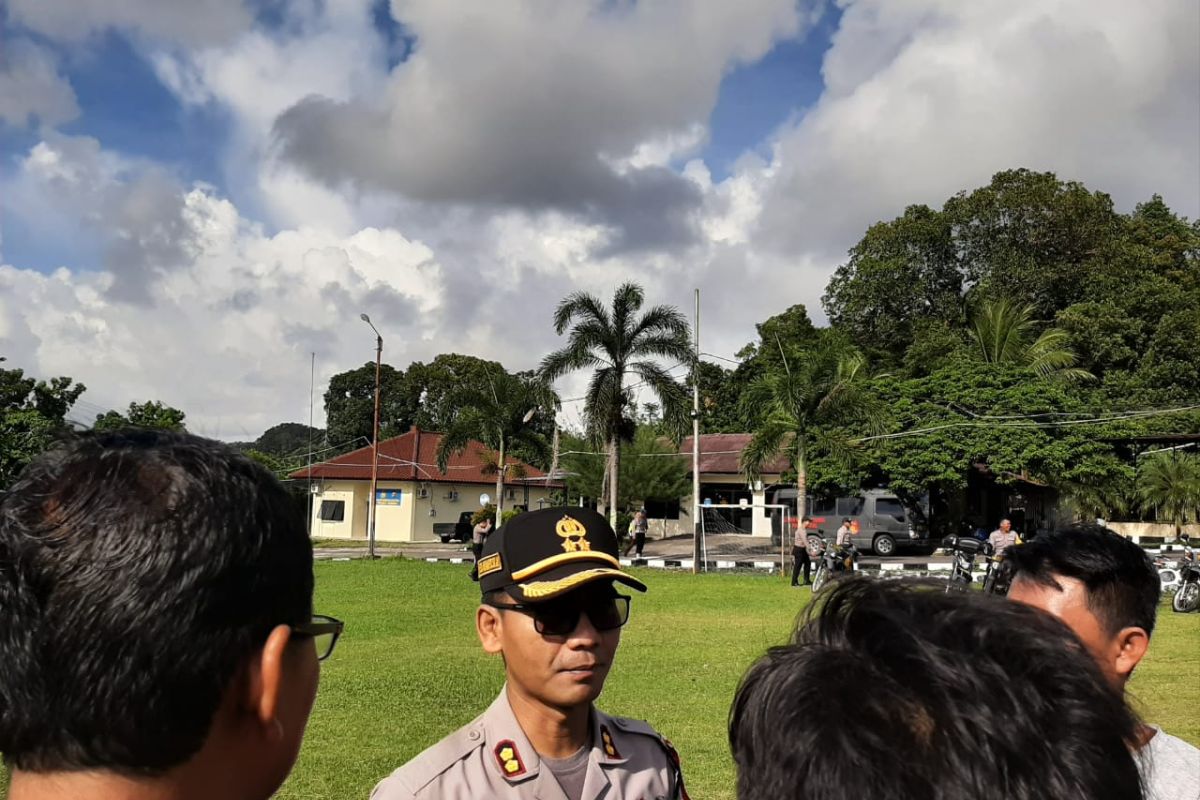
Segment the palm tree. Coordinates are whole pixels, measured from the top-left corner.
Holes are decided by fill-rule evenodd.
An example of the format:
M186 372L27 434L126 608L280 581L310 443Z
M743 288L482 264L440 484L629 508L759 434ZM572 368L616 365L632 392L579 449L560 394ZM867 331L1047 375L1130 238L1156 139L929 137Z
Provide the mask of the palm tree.
M560 404L557 396L545 381L536 376L511 374L502 370L497 373L488 373L484 383L461 385L453 395L452 405L456 410L452 421L444 432L436 453L438 468L445 473L451 455L461 453L473 439L481 442L496 452L495 464L489 466L496 471L496 525L502 523L503 491L506 470L518 465L506 464L506 453L518 446L530 453L543 454L547 451L546 439L528 424L538 410L557 410Z
M780 347L783 367L769 371L748 386L742 398L742 413L749 420L755 420L753 437L742 452L740 465L750 479L756 477L766 465L788 450L797 475L797 521L805 515L808 464L810 457L820 451L846 456L849 445L832 431L835 427L852 425L868 434L878 432L882 427L883 414L879 403L866 387L866 359L856 348L827 335L815 346L787 356Z
M581 292L573 293L562 300L555 311L554 327L559 336L570 329L567 345L543 358L539 372L549 382L578 369L593 369L585 396L584 416L589 439L606 447L607 458L610 523L616 528L621 441L631 441L635 428L635 403L631 388L625 385L627 376L634 376L656 396L668 426L681 431L687 419L685 390L656 359L667 359L690 365L694 357L689 340L689 327L683 315L673 306L657 305L640 314L645 297L641 286L626 282L615 291L610 312L596 296Z
M1032 306L1017 306L1005 299L985 303L972 315L969 334L976 356L986 363L1014 363L1028 367L1042 377L1069 382L1094 381L1094 375L1076 366L1077 356L1069 344L1069 334L1062 329L1049 328L1033 339L1037 323L1034 319Z
M1139 465L1138 485L1139 493L1144 502L1153 506L1174 525L1177 540L1185 523L1200 519L1200 457L1173 452L1153 454Z

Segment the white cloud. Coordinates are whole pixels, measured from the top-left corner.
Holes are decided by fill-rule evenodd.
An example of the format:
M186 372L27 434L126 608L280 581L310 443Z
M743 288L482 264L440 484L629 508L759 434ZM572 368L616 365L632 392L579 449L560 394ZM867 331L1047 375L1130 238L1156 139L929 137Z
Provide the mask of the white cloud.
M42 126L52 127L76 118L79 110L75 94L68 81L59 73L53 55L45 49L21 38L11 38L0 50L0 121L14 127L24 127L36 123Z
M773 166L778 172L765 196L758 243L783 252L809 252L835 260L873 221L898 215L906 204L921 202L938 205L956 191L986 184L994 172L1019 166L1051 171L1110 193L1124 209L1158 191L1179 211L1194 217L1200 210L1200 58L1195 36L1200 27L1200 6L1190 0L1066 0L1050 4L1039 1L859 0L846 3L841 25L823 65L827 92L798 123L782 132L775 144Z
M162 39L193 45L222 40L250 26L254 20L242 0L187 0L183 2L167 2L163 0L7 0L9 20L53 39L77 41L112 28L121 29L155 39Z
M316 352L323 377L369 359L373 339L357 319L362 311L372 314L392 346L422 355L440 352L435 338L443 291L442 271L431 250L396 231L368 228L344 238L313 229L288 230L269 237L208 188L196 187L181 195L186 260L149 287L150 304L138 309L112 296L113 274L104 270L84 273L60 269L49 275L9 265L0 266L0 347L13 363L39 375L66 374L90 386L85 400L104 407L123 407L131 400L158 399L185 409L195 431L230 437L252 436L282 419L304 419L307 412L309 352Z
M607 297L623 279L643 283L649 303L672 303L691 315L693 287L703 289L702 349L728 357L753 336L753 324L800 301L816 316L827 276L872 222L897 216L910 202L940 203L956 191L985 184L995 171L1020 166L1049 170L1112 194L1124 209L1158 191L1182 214L1200 215L1200 57L1191 37L1198 25L1196 4L1184 1L856 0L846 7L823 68L827 88L820 99L736 164L730 177L716 182L698 156L723 73L740 61L752 61L805 24L790 0L752 6L675 1L664 4L448 4L425 0L394 3L393 12L418 38L412 58L388 72L386 43L372 25L368 0L298 4L285 31L252 30L193 50L145 47L161 79L187 104L213 104L231 117L233 132L222 153L241 210L212 188L187 186L162 166L113 155L93 139L47 136L0 191L7 213L47 236L74 236L81 228L103 237L103 262L44 275L14 266L0 267L0 350L41 374L70 374L90 385L86 400L112 406L154 397L178 405L206 432L243 437L281 420L307 418L308 352L316 351L324 377L369 360L374 339L356 315L368 311L385 334L385 359L399 367L452 350L500 360L512 369L529 368L560 342L549 323L555 303L573 290ZM285 142L303 128L316 150L281 158L271 134L279 117ZM560 386L567 397L579 393L581 375ZM121 299L135 287L144 290L136 309ZM312 93L329 101L302 103Z
M692 184L662 166L665 154L700 141L724 74L739 63L756 61L779 40L797 35L803 22L794 0L755 0L751 3L723 4L686 0L652 4L555 3L449 4L432 0L395 0L391 13L417 38L414 52L391 72L384 93L337 99L316 91L282 115L275 126L290 159L327 183L396 192L417 200L567 212L610 228L612 250L685 244L694 238L693 216L701 201Z

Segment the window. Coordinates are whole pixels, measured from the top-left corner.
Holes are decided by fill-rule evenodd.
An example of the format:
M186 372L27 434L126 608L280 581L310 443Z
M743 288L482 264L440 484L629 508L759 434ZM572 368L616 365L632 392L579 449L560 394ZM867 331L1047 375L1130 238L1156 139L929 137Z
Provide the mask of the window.
M319 518L323 521L335 521L339 522L344 521L344 516L345 502L340 500L322 500L319 512Z
M877 516L890 516L901 522L906 521L906 515L904 507L896 498L890 498L882 497L876 499L875 510Z
M680 503L678 499L665 501L647 499L644 504L647 513L647 517L651 519L680 519Z
M835 512L836 507L834 498L818 497L813 499L812 512L812 516L832 516Z
M853 517L861 514L863 507L863 499L860 497L842 497L837 499L837 516L842 517Z

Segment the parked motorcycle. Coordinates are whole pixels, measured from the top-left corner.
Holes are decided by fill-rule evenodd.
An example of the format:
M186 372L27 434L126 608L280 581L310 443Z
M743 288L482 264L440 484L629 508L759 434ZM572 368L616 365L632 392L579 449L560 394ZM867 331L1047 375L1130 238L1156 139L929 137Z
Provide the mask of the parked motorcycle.
M948 536L943 539L942 544L944 548L948 549L953 558L950 574L947 581L946 592L967 590L973 582L973 573L976 559L980 554L991 555L991 545L972 537Z
M1200 568L1195 551L1189 545L1189 539L1185 534L1182 538L1185 544L1183 557L1179 562L1177 566L1179 584L1172 602L1172 607L1175 612L1185 613L1200 609Z
M858 551L853 545L838 547L820 539L821 543L816 558L817 565L812 584L812 590L815 595L829 580L839 573L852 572L857 561Z

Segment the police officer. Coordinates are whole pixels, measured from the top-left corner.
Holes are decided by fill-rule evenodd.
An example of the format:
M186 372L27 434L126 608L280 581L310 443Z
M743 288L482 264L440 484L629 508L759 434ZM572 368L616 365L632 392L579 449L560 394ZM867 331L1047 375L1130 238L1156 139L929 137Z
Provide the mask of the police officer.
M601 692L629 614L630 598L617 593L617 583L645 592L645 585L619 569L617 537L602 516L584 508L558 507L522 513L487 538L477 567L483 598L476 614L477 632L485 652L503 655L507 684L485 713L416 757L380 783L371 795L374 800L501 798L538 798L560 800L687 799L677 757L669 742L644 722L606 715L592 705Z

